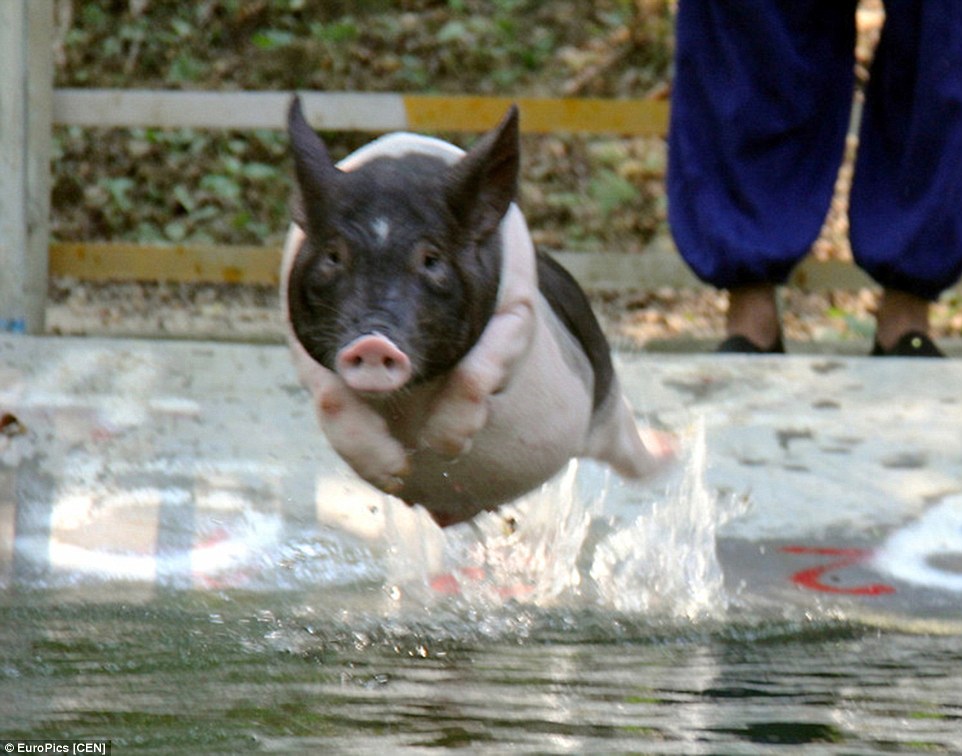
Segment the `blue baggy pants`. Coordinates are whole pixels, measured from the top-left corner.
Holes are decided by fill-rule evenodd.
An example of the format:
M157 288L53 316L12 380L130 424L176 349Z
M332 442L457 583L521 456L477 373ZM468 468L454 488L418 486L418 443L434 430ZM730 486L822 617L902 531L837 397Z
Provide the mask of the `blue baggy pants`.
M782 283L815 241L828 211L844 148L853 98L856 0L679 0L668 170L669 220L679 250L699 277L721 289L760 283ZM886 21L871 71L850 198L850 237L856 262L882 286L934 299L962 275L962 0L886 0Z

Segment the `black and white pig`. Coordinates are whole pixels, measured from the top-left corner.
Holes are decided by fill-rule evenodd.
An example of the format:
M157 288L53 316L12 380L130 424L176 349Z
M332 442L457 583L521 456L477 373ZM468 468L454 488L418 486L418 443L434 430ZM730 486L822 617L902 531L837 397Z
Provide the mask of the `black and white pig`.
M445 141L406 133L391 134L372 142L334 166L322 141L306 122L297 97L289 109L289 131L296 171L294 218L283 249L281 296L297 371L312 394L321 426L332 446L364 480L412 505L423 505L441 527L459 523L527 493L554 475L573 457L586 456L606 462L622 475L635 479L651 474L674 454L670 435L638 428L613 370L609 347L581 288L557 262L535 251L524 218L515 203L519 169L518 111L514 108L466 153Z

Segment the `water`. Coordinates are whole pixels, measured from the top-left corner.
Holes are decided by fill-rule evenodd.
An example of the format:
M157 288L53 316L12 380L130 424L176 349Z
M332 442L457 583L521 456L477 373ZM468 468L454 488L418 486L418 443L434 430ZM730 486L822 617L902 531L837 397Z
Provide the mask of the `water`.
M220 750L353 751L470 745L487 752L754 752L757 744L817 743L823 750L851 753L880 747L958 749L960 652L956 640L884 635L846 623L801 620L718 627L683 627L590 613L514 609L495 630L470 613L433 616L422 623L380 623L345 617L339 622L290 595L283 600L183 594L149 605L62 606L54 597L36 597L32 606L3 613L3 736L106 736L125 748Z
M658 487L631 488L592 464L572 465L564 474L514 507L441 534L425 517L381 497L365 502L377 525L361 534L260 514L224 519L203 549L177 550L178 538L168 533L156 559L58 552L60 570L15 569L0 599L0 738L109 738L118 752L431 752L459 748L474 753L791 753L956 752L962 749L962 645L949 624L934 622L925 634L883 628L852 604L770 591L746 595L734 545L718 537L721 525L744 505L705 487L705 431L695 424L684 465ZM939 596L942 618L959 616L955 595ZM357 494L346 481L328 492L339 505Z
M482 753L757 753L808 743L813 753L864 753L884 751L958 752L960 746L962 652L957 638L890 634L832 618L688 624L644 620L635 615L511 606L495 614L467 609L435 611L418 619L387 619L333 607L338 595L299 592L280 596L179 593L139 605L117 601L94 604L65 603L55 594L34 594L26 605L3 609L0 642L2 737L109 737L119 753L152 750L171 753L267 751L353 753L468 747Z

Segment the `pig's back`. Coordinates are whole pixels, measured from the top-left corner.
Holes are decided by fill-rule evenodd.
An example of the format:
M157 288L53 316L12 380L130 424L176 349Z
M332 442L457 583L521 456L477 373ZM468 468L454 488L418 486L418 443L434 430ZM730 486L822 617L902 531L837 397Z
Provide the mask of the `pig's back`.
M548 255L539 251L537 255L537 264L539 291L563 326L576 340L591 367L593 388L592 398L594 410L598 408L610 393L614 378L614 370L608 342L581 287L564 267Z

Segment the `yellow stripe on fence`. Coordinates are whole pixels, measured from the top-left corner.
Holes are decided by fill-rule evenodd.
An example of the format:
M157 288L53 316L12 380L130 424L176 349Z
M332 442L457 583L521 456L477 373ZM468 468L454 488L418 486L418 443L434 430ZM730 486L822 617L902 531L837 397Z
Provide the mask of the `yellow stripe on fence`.
M49 275L91 281L161 281L183 283L218 283L278 285L281 248L268 247L216 245L151 245L127 243L82 243L57 243L50 246Z
M500 97L461 95L415 95L390 93L318 92L300 92L308 119L314 127L322 130L478 132L496 125L513 101L520 106L522 131L530 133L569 133L660 136L667 132L669 108L668 101L594 98ZM285 116L292 93L276 92L219 92L67 88L53 90L53 118L57 124L90 127L185 127L219 129L285 128Z
M116 243L55 243L49 247L49 275L98 282L166 282L204 284L238 284L278 286L281 247L210 245L146 245L120 242ZM701 286L685 265L667 237L654 242L643 255L608 252L561 252L553 254L586 289L632 289L653 290L664 286L682 288ZM796 269L789 284L805 291L856 289L873 286L871 280L851 263L842 261L818 261L809 257Z
M501 119L512 103L516 103L520 110L522 132L539 134L557 133L613 134L637 136L642 135L654 136L666 134L668 126L669 105L666 101L575 98L528 98L457 96L420 96L404 95L408 129L416 131L443 131L474 132L489 129Z

